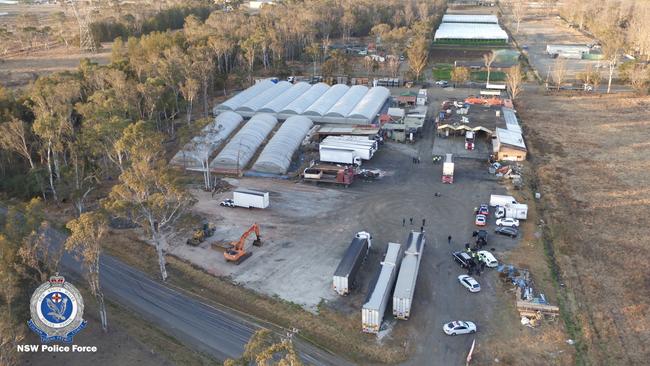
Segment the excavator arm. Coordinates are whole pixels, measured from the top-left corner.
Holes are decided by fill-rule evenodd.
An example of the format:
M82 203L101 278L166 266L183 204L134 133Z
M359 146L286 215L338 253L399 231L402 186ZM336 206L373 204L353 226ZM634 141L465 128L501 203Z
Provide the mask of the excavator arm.
M245 246L247 238L255 232L256 238L253 243L254 246L260 246L262 245L259 226L256 222L242 234L238 241L232 242L232 248L224 252L224 256L227 261L235 262L237 264L249 257L253 253L245 251Z

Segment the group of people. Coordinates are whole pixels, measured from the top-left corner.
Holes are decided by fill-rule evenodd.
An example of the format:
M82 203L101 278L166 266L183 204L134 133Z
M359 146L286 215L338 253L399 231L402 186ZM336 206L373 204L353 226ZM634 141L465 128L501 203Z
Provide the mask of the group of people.
M426 223L426 219L424 217L422 220L422 224L420 230L420 232L424 232L424 227ZM414 221L413 217L412 217L409 219L410 225L413 225ZM402 226L404 227L406 223L406 218L403 218Z
M420 157L412 157L412 163L415 164L419 164L421 162Z

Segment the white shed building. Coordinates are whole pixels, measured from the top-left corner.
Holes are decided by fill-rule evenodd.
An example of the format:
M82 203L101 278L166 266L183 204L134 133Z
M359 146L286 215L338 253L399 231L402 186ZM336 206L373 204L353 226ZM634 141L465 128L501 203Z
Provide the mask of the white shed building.
M289 167L294 154L313 125L312 121L308 118L304 116L293 116L286 120L274 135L262 151L259 157L252 168L253 170L266 173L279 174L285 174Z
M270 88L276 85L270 79L266 79L246 89L229 99L223 103L215 107L213 111L215 115L222 111L226 111L228 110L233 111L249 100Z
M373 120L390 96L390 91L384 87L372 87L365 95L348 115L348 119L358 119Z
M327 84L323 83L318 83L311 86L311 88L280 111L281 114L292 114L296 115L301 114L308 108L330 88Z
M273 99L261 108L257 110L257 112L266 113L277 113L279 112L290 103L300 96L304 94L310 87L309 83L303 82L298 82L291 87L283 93L279 95Z
M368 92L368 87L360 85L355 85L350 88L332 107L324 116L333 117L345 118L355 107L363 98Z
M235 111L250 112L255 112L274 99L289 89L294 85L286 81L281 81L271 87L267 89L261 93L249 99L239 107Z
M469 23L441 23L434 36L434 41L445 40L494 40L507 42L509 38L507 33L497 24Z
M309 107L303 112L304 115L315 116L323 116L338 102L341 97L347 93L350 88L347 86L342 84L338 84L333 86L318 99Z

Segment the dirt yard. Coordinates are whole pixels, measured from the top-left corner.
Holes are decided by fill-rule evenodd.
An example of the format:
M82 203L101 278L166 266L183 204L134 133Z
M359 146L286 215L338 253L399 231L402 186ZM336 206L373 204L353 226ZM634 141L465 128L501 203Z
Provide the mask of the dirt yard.
M650 340L650 294L648 264L645 247L650 233L647 227L650 184L650 158L645 151L650 145L650 99L628 96L584 96L568 97L532 95L524 95L517 109L524 124L532 162L539 178L538 189L542 195L541 207L556 261L559 266L557 279L565 294L565 320L569 333L577 338L578 364L610 365L646 365L650 355L647 344Z

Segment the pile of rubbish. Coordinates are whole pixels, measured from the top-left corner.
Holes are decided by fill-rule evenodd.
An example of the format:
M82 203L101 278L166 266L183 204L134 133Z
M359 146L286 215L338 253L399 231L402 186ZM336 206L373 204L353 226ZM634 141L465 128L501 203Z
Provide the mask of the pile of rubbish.
M512 180L513 185L515 189L521 189L523 186L522 170L522 166L518 164L508 165L504 165L498 162L491 162L488 169L490 174L494 174L498 178L508 179Z
M506 265L502 264L497 267L497 271L502 279L510 282L515 286L516 298L516 305L521 317L521 321L522 325L533 327L538 325L545 315L553 317L559 314L559 307L550 305L543 293L535 293L533 281L528 270L524 269L519 269L512 265Z

